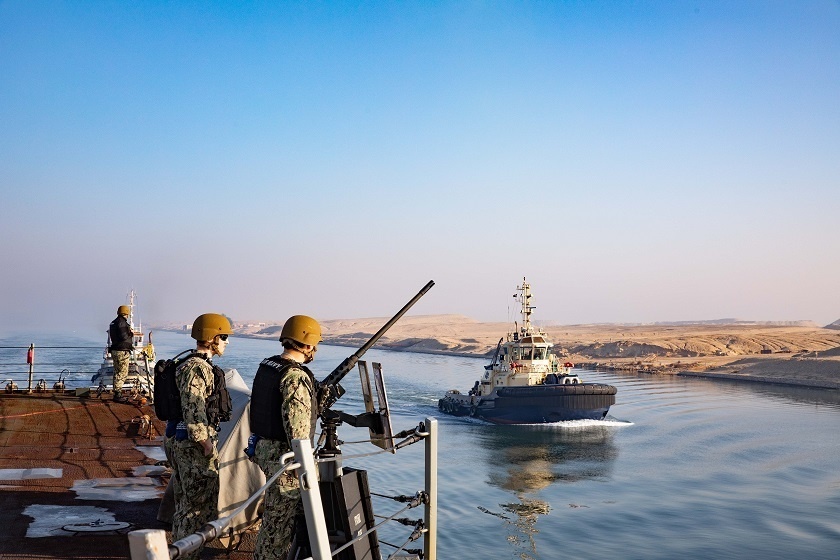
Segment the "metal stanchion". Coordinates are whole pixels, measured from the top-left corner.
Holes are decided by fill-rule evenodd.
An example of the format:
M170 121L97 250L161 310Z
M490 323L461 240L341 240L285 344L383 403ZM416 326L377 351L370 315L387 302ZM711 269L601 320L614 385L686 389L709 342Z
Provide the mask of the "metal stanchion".
M438 484L438 421L434 418L425 418L427 435L425 439L425 491L428 497L428 502L425 506L426 530L424 534L424 548L426 560L436 560Z
M34 358L34 344L30 344L27 354L27 363L29 367L29 371L28 388L27 393L32 393L33 391L32 384L33 380Z
M301 471L299 475L300 490L308 531L313 560L330 560L331 553L325 518L318 480L318 469L315 463L311 442L307 439L297 439L292 441L292 449L295 454L295 461L301 465Z

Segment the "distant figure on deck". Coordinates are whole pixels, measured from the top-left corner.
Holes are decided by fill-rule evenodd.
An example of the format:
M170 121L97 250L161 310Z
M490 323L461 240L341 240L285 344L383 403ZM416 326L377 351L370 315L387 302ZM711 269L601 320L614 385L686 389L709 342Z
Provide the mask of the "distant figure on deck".
M284 352L261 361L254 379L250 407L250 424L252 432L258 437L253 458L269 479L281 469L280 457L291 450L291 441L295 439L313 439L318 414L315 389L316 381L311 371L304 364L313 361L321 335L321 327L315 319L301 314L289 318L282 329L280 339ZM298 480L292 472L287 471L266 491L262 524L257 539L253 556L255 560L286 559L295 534L296 520L304 518Z
M224 382L224 372L210 360L215 356L223 356L232 330L229 320L224 315L209 313L200 316L194 321L191 335L197 342L196 350L177 367L175 377L181 405L182 420L170 420L167 424L164 446L172 468L172 480L175 502L172 532L173 541L179 540L195 532L208 522L218 518L219 477L218 432L221 421L230 421L230 398ZM199 557L200 550L180 558L193 560Z
M110 344L109 349L113 362L113 399L118 402L123 402L122 389L128 374L130 357L134 348L133 341L134 334L128 321L131 309L126 305L119 305L117 312L117 316L110 324L109 328Z

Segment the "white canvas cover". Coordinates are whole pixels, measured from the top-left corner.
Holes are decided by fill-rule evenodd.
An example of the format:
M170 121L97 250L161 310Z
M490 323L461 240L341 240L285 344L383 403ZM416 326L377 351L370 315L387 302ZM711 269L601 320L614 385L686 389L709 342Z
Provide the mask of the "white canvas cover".
M228 422L222 423L219 436L220 474L220 491L218 505L219 517L225 517L239 507L257 490L265 483L265 476L259 467L248 459L244 453L250 433L249 414L251 392L236 369L226 370L226 382L233 406L232 419ZM239 534L256 522L262 507L262 496L243 512L234 518L230 526L228 537L219 538L226 546L229 542L230 536ZM171 523L174 510L174 496L170 482L160 506L158 516L159 521Z

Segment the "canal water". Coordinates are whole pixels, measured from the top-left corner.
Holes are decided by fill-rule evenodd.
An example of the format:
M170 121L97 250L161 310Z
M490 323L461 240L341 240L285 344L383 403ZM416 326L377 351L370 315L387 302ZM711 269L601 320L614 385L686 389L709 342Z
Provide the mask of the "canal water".
M503 559L616 558L627 559L840 558L840 392L690 378L579 371L583 379L617 386L617 400L605 422L586 421L535 426L496 426L439 414L436 400L448 389L469 390L486 361L480 359L371 350L363 358L382 365L396 431L412 428L428 416L439 418L439 558ZM364 442L366 430L341 425L345 466L367 469L372 492L384 495L412 494L422 488L423 444L412 445L396 453L350 459L378 449ZM102 360L101 341L82 336L0 336L0 346L85 345L86 350L36 350L36 360L68 362L68 385L85 385ZM219 366L237 369L249 385L260 359L281 351L277 341L234 338ZM321 379L356 349L322 346L312 366ZM343 383L348 392L335 407L354 415L363 411L358 376L354 370ZM187 335L155 332L155 345L160 358L190 347L193 342ZM26 361L18 349L0 349L0 378L26 382L13 363ZM379 532L380 540L402 545L411 528L388 526ZM374 495L374 513L385 517L402 508L402 504ZM393 549L383 544L384 555Z

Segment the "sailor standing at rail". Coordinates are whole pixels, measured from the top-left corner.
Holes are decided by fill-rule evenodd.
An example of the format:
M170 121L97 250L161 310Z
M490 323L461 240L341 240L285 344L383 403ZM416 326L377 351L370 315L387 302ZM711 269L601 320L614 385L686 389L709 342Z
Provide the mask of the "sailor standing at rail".
M130 357L134 348L133 339L134 334L128 322L128 318L130 314L130 307L126 305L119 305L117 312L117 317L109 324L109 335L111 343L109 349L113 362L113 400L119 402L123 402L122 389L128 375Z
M269 479L281 469L280 457L291 450L291 441L295 439L313 439L318 414L315 389L316 381L311 371L304 364L312 362L321 338L321 327L315 319L302 315L294 315L287 320L281 332L280 340L284 349L283 353L263 360L258 368L253 384L250 407L250 426L256 440L253 458ZM298 480L293 473L287 471L266 491L262 523L255 546L254 560L286 559L295 534L296 520L304 518Z
M175 508L172 531L173 541L179 540L193 533L218 516L219 474L219 457L217 449L219 422L230 419L230 398L224 383L224 372L210 361L213 357L223 355L232 331L229 320L223 315L208 313L198 317L193 324L191 335L197 342L196 350L177 367L175 377L181 405L182 421L168 421L165 445L171 461ZM200 556L197 551L181 558L196 559Z

